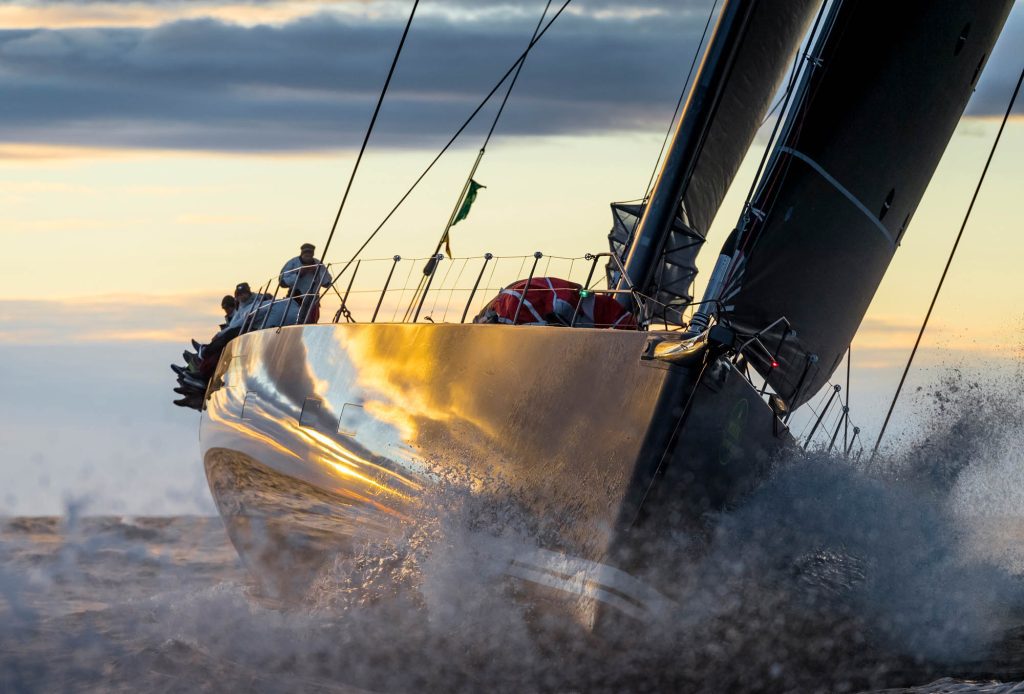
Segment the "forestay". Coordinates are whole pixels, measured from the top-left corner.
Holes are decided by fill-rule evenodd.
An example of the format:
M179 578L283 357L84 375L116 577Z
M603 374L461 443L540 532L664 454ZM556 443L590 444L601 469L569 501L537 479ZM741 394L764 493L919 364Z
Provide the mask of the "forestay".
M869 305L967 103L1012 4L1012 0L845 0L834 5L815 51L815 62L803 79L783 132L756 192L739 225L738 243L727 271L720 318L746 336L759 334L764 350L748 349L748 359L792 409L814 395L838 366ZM781 325L765 329L780 318L789 322L788 334Z

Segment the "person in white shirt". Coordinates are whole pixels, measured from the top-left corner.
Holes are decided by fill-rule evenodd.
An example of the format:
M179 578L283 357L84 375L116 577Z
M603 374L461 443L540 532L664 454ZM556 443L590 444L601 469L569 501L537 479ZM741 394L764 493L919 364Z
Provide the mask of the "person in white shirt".
M332 286L332 277L327 268L314 256L315 246L309 243L305 243L300 246L300 254L286 262L281 271L279 278L280 285L288 289L288 296L294 299L299 306L298 323L305 323L312 309L318 305L319 289Z
M300 248L300 254L286 262L282 268L279 280L281 285L289 289L289 296L296 297L313 293L314 289L331 287L332 277L326 267L314 256L315 248L314 244L304 243Z

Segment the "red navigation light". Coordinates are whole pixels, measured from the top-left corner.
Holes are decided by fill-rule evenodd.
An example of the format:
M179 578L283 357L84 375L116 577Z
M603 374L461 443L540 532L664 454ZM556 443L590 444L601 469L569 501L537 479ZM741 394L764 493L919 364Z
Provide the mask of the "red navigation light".
M774 369L778 367L780 365L779 364L776 360L772 360L771 364L771 368Z

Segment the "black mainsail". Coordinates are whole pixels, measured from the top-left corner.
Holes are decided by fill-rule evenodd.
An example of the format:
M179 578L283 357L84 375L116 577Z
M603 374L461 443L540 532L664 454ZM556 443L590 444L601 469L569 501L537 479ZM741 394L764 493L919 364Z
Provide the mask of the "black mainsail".
M730 261L722 277L721 306L719 319L746 336L759 336L763 349L748 350L748 359L792 409L813 397L838 366L865 313L960 118L1009 11L1013 0L903 0L899 2L836 0L766 171L738 226Z
M820 2L816 0L732 0L725 4L694 83L657 181L630 246L625 271L639 291L663 305L673 306L688 301L693 275L694 240L704 238L759 127ZM652 307L656 316L678 324L680 315L674 310L666 315Z

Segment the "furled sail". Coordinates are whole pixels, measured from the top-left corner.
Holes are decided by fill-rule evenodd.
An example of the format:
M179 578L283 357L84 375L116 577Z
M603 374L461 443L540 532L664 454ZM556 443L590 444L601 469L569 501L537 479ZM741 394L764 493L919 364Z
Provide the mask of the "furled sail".
M752 364L792 409L811 398L835 371L855 333L960 118L1012 4L1012 0L838 0L829 17L769 165L742 219L720 297L720 318L746 336L760 337L746 353Z
M724 7L689 96L644 215L630 243L626 266L627 274L640 291L663 305L677 306L688 302L692 276L677 252L680 246L687 246L694 236L704 238L760 125L819 4L820 0L730 0ZM678 311L671 311L665 318L678 323Z

